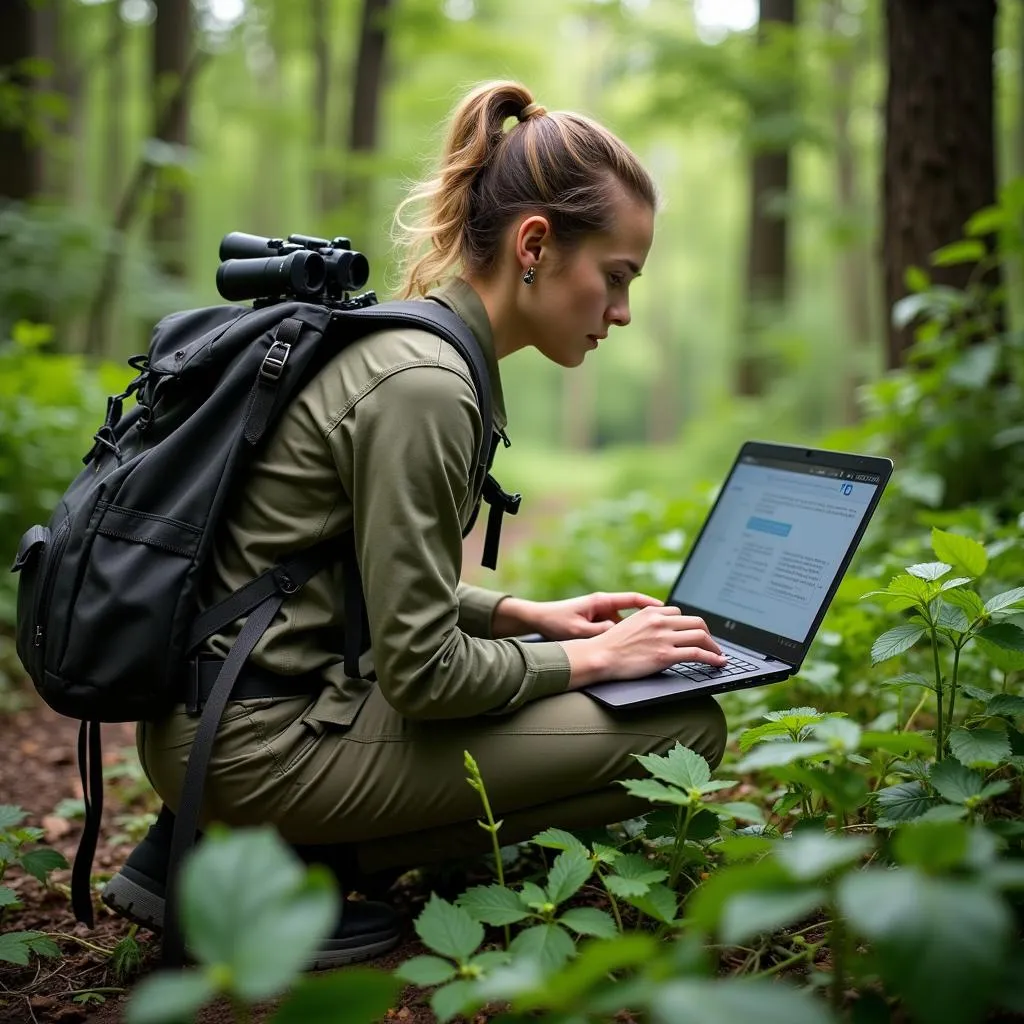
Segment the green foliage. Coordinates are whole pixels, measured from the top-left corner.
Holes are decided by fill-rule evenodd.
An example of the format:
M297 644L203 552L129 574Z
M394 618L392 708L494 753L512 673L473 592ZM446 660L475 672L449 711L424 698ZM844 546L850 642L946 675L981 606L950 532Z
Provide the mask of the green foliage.
M47 522L62 493L82 468L81 459L89 449L93 434L102 421L108 395L119 392L130 371L107 364L93 369L79 356L46 354L42 348L53 338L50 328L22 321L15 325L10 342L0 342L0 549L13 555L22 532L34 523ZM15 577L6 572L0 587L0 621L13 622Z
M67 861L60 852L37 844L44 834L41 829L23 826L27 814L21 808L11 805L0 805L0 923L11 912L20 909L22 905L14 890L2 884L9 868L17 867L44 885L48 883L49 875L55 870L68 867ZM27 966L31 954L48 957L60 956L59 947L46 935L37 931L6 931L0 934L0 961Z
M142 981L131 996L126 1019L132 1024L157 1024L189 1018L217 995L225 995L245 1006L292 989L274 1018L275 1022L326 1019L341 1005L347 1006L347 1019L371 1021L380 1017L393 1000L397 987L391 979L376 972L350 971L328 977L296 980L319 945L335 925L340 904L333 877L325 868L304 866L270 828L227 832L215 830L182 866L182 926L187 947L198 966L181 971L155 973Z

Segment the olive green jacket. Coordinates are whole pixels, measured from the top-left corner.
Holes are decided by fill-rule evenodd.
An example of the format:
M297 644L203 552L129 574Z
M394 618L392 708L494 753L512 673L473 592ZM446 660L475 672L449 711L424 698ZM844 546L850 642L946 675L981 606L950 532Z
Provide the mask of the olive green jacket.
M570 673L567 655L558 643L524 644L514 639L491 639L491 619L502 594L461 584L462 534L480 500L472 482L483 427L469 370L455 348L433 335L413 328L379 332L340 351L289 406L231 509L214 553L214 570L205 603L219 600L292 552L354 528L372 646L360 665L361 672L376 671L376 682L346 677L343 668L345 610L340 565L327 566L285 604L250 656L254 663L286 676L320 671L327 683L308 719L343 726L351 724L374 684L401 714L415 718L458 718L513 710L527 701L566 690ZM483 304L469 285L457 278L431 294L460 315L480 342L490 371L495 427L504 428L506 415L490 324ZM207 648L223 656L241 627L238 622L230 633L212 638Z

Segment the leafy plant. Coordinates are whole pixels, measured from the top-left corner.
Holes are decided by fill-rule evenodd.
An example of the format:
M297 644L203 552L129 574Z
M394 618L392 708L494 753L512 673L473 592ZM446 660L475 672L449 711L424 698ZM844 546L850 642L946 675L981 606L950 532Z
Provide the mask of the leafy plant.
M278 1024L328 1017L339 1006L346 1006L346 1020L371 1022L381 1016L394 998L398 985L385 973L362 969L298 979L317 947L335 926L339 905L334 878L325 867L306 867L269 827L230 832L214 828L182 866L181 917L186 946L198 966L180 971L156 973L144 979L134 991L126 1012L128 1024L160 1024L188 1018L217 996L225 995L234 1003L238 1019L247 1019L246 1006L290 990L273 1019Z
M11 805L0 805L0 920L22 906L15 891L2 883L9 868L15 865L45 885L52 871L69 866L61 852L37 844L44 834L42 829L22 826L27 815L22 809ZM60 948L46 934L36 931L6 931L0 934L0 961L26 966L32 953L40 956L55 957L60 955Z

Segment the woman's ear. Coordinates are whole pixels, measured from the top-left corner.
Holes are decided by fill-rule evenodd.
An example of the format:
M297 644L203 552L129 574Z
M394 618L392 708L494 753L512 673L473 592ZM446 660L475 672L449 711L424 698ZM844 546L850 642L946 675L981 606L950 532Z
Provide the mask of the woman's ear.
M552 233L550 224L546 217L536 214L526 217L520 224L515 235L515 255L520 268L525 271L541 262L545 249L550 247L552 240Z

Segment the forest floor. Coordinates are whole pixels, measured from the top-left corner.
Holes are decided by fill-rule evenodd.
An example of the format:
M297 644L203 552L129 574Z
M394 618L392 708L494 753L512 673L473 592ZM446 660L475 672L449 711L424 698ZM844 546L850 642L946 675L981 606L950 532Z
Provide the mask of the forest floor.
M139 969L129 981L117 980L110 957L98 950L110 950L130 933L130 924L100 904L94 929L75 922L66 889L70 882L70 870L54 871L49 888L12 869L4 882L16 890L24 906L5 921L8 929L41 931L53 937L63 952L60 958L34 958L28 968L0 963L0 1024L121 1024L130 986L159 966L159 943L151 933L140 929L136 936L143 955ZM0 716L0 802L17 805L30 813L26 824L44 828L46 844L73 858L81 832L81 819L59 814L61 801L82 799L75 756L78 722L58 716L29 695L26 708ZM108 773L101 835L94 863L94 876L110 875L119 868L143 832L154 798L140 774L134 754L134 726L125 724L104 726L104 763ZM393 902L405 919L405 934L399 947L365 965L389 970L424 950L411 924L429 894L413 872L392 891ZM422 990L408 986L386 1017L402 1024L427 1024L436 1020ZM235 1019L229 1006L212 1006L198 1016L198 1024L225 1024ZM250 1020L260 1024L268 1019L276 1004L256 1008ZM91 991L104 1000L81 1004L73 999ZM482 1024L489 1016L481 1013L475 1023Z

